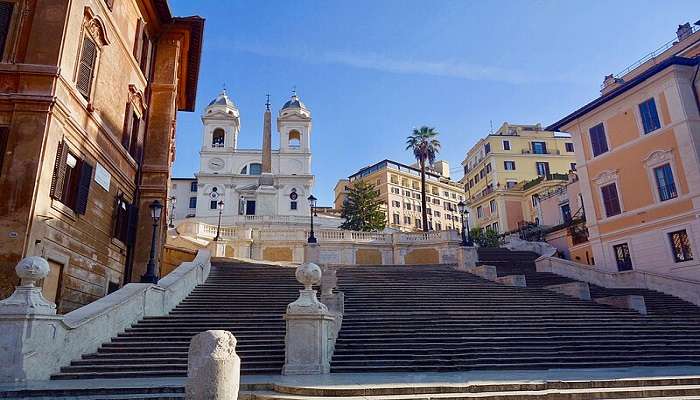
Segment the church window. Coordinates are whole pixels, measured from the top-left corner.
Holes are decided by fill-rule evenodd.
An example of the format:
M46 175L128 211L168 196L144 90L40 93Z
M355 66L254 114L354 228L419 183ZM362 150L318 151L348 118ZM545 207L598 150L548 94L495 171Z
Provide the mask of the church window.
M301 144L301 134L299 131L295 130L291 130L288 135L288 147L293 148L300 148Z
M210 203L210 209L214 209L213 210L217 209L217 201L215 200L211 200Z
M213 132L212 137L212 147L222 147L224 146L225 134L224 130L220 128L216 128Z
M293 210L297 210L297 201L291 201L290 204L290 209Z
M248 168L249 167L245 166L241 169L240 174L242 175L246 175L247 173Z

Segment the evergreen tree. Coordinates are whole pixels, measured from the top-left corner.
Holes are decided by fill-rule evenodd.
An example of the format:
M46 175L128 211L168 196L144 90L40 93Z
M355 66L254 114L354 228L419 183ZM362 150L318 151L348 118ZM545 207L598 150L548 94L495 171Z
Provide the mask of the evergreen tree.
M348 191L347 198L343 204L341 216L346 221L339 227L342 229L360 231L379 231L384 229L386 225L385 214L381 207L383 203L379 198L379 194L374 185L361 181L357 181Z

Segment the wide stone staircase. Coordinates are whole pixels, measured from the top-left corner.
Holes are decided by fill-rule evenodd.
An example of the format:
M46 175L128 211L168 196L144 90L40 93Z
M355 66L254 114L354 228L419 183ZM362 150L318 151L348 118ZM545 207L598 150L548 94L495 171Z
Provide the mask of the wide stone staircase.
M287 305L297 298L301 287L294 277L294 268L289 268L230 263L214 263L207 281L199 286L168 315L163 317L147 317L100 347L96 353L86 355L60 370L52 379L117 378L160 377L186 376L188 347L192 337L198 333L212 329L228 330L234 333L237 339L237 352L241 359L241 370L243 374L280 373L284 362L284 347L285 325L283 317Z
M386 372L491 370L521 370L563 368L602 368L642 366L700 365L700 309L679 299L651 291L635 292L648 298L652 312L646 317L630 311L573 298L546 290L541 286L572 281L552 274L539 274L534 269L532 254L501 252L500 256L514 256L498 264L499 274L525 273L529 288L521 288L502 285L444 266L391 266L339 268L339 289L346 293L345 316L332 361L332 372ZM607 295L615 290L595 288ZM520 257L529 257L529 261L521 263ZM495 259L483 262L495 265Z
M184 397L183 379L187 371L187 350L192 336L207 329L229 329L237 338L243 378L241 399L259 400L366 399L386 400L441 399L520 399L529 398L578 399L649 398L700 399L700 371L695 376L664 378L659 367L671 367L669 374L686 375L685 370L700 370L700 309L677 298L652 291L590 287L595 298L625 293L643 295L651 312L647 315L569 297L547 290L543 286L573 281L553 274L538 273L534 267L535 254L483 249L479 252L483 263L497 266L498 275L525 274L528 288L513 287L491 282L444 265L351 266L338 268L338 290L345 292L345 313L331 365L335 377L352 377L349 381L326 379L296 383L267 381L260 374L280 375L284 361L285 307L296 299L301 285L295 281L293 268L235 263L214 263L208 280L197 288L166 317L146 317L99 348L66 366L53 379L64 386L41 389L23 388L10 392L0 391L0 398L153 399L175 399ZM653 368L654 374L633 375L627 380L605 375L597 376L585 368L607 368L611 371L627 371L626 367ZM383 372L390 380L380 385L357 386L358 376L337 374ZM452 385L442 374L423 383L411 380L424 378L434 372L451 372ZM566 370L587 372L559 375L549 374Z

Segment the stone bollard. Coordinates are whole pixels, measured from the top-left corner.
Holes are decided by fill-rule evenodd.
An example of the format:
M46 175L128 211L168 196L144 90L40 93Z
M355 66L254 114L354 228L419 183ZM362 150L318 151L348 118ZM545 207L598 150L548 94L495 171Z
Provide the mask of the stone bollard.
M334 319L327 307L318 300L312 286L320 282L322 274L319 266L312 263L304 263L296 269L296 279L305 286L297 300L289 304L285 315L286 325L285 348L285 364L282 372L284 375L321 374L330 372L330 361Z
M240 359L235 352L236 338L230 332L221 330L209 330L195 335L190 343L188 355L188 369L186 385L186 400L237 400L240 383Z

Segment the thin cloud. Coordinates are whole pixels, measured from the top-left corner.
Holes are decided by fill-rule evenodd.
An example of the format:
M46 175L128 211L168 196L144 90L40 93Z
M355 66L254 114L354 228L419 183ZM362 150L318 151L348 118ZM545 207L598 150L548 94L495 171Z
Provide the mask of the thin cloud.
M574 82L574 77L564 75L550 76L536 76L520 70L484 65L474 64L453 60L426 61L394 58L374 53L358 53L334 51L319 52L303 47L292 50L278 48L276 49L259 45L232 44L223 42L219 44L229 50L234 50L266 57L274 57L298 60L311 64L332 64L379 71L388 73L424 75L479 81L490 81L514 84L549 83Z

